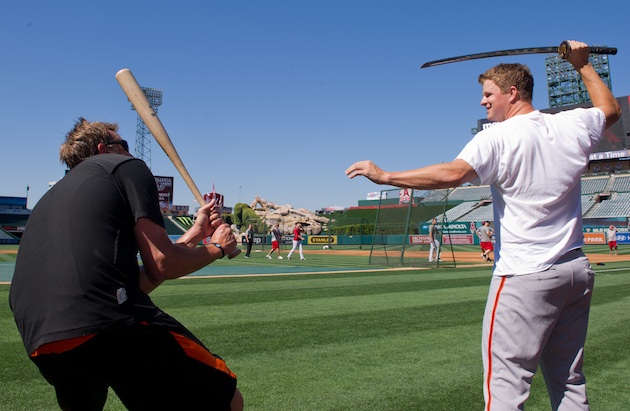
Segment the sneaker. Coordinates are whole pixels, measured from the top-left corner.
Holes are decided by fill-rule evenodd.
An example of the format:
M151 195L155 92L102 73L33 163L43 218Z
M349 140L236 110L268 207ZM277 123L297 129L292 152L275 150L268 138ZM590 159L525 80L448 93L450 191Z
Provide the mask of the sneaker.
M488 258L486 254L482 253L481 256L484 261L488 261Z
M287 259L290 260L291 260L291 256L287 256Z
M443 262L444 261L440 259L436 260L439 262Z
M266 258L271 259L273 258L269 255L267 255Z
M250 257L246 255L245 258L250 258Z
M282 256L278 256L278 259L281 260L284 258Z
M432 259L427 260L430 262L434 262L434 260Z
M303 257L301 257L300 260L305 260L305 258Z

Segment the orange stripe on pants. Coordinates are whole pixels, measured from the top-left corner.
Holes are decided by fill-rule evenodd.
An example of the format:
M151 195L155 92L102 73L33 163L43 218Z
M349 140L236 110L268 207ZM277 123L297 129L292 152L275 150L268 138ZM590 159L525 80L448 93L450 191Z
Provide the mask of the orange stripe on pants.
M502 277L501 282L496 294L492 311L491 318L490 327L488 337L488 350L487 354L488 362L488 370L486 384L488 396L488 399L486 407L486 411L490 411L491 407L492 397L490 384L492 373L492 338L494 329L494 325L497 307L498 306L500 294L503 288L506 278L507 277Z

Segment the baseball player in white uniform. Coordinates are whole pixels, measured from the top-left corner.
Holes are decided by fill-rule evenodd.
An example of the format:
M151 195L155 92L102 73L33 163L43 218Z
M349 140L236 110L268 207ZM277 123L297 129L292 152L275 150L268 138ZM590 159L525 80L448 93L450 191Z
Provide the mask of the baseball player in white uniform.
M346 170L349 179L361 175L377 183L417 189L431 189L455 187L467 182L491 185L495 227L495 263L483 323L482 356L484 367L485 411L522 410L529 393L532 379L539 364L545 379L553 410L576 411L589 409L582 364L594 275L588 260L581 249L583 243L580 192L580 177L603 134L621 115L619 104L588 61L588 46L582 42L569 41L572 51L567 59L581 76L593 104L593 108L572 110L554 114L541 113L532 106L533 78L528 68L519 64L500 64L479 76L483 95L480 103L487 109L487 118L496 124L476 134L454 161L401 172L386 172L370 161L359 161Z

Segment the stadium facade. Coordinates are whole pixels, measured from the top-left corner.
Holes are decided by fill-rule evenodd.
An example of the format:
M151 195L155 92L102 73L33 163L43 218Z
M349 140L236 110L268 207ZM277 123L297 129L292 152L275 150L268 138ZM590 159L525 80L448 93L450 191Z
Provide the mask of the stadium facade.
M27 197L10 197L0 196L0 244L17 244L23 233L29 216L31 211L27 209Z

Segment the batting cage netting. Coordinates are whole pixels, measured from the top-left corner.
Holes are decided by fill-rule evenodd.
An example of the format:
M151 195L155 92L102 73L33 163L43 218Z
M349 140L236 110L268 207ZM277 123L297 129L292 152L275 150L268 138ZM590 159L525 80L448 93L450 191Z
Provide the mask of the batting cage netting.
M369 263L378 265L415 266L455 266L456 262L450 239L449 224L446 217L449 206L448 200L449 190L440 190L418 191L410 189L381 190L372 239ZM430 261L431 242L429 232L433 218L437 220L435 226L435 238L439 239L439 244L434 245L435 250Z

